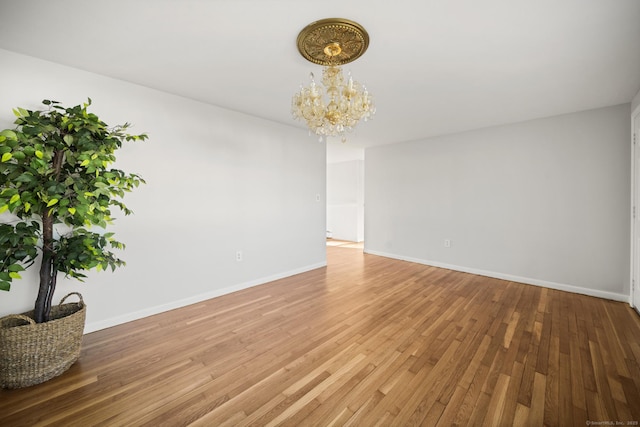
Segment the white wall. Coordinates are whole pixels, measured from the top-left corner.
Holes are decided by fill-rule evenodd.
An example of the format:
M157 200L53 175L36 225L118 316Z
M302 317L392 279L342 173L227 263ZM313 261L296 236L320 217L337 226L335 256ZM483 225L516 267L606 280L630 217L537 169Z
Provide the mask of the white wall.
M136 214L116 220L116 237L128 246L121 256L128 265L112 273L92 273L86 283L62 279L54 302L71 290L81 290L88 305L87 331L95 330L274 279L326 265L325 230L326 157L324 145L310 139L304 131L97 75L0 50L1 73L0 86L0 129L13 128L12 107L40 108L42 99L55 99L71 107L92 97L92 110L109 124L133 123L132 132L147 132L150 141L126 146L119 154L117 167L142 175L149 183L123 199ZM0 292L0 315L30 310L35 299L36 275L34 270L14 284L10 293ZM243 250L243 262L235 261L236 250Z
M331 237L335 239L359 242L364 240L364 160L352 160L343 162L327 164L327 230L331 232Z
M417 141L366 149L365 201L365 252L497 277L626 301L629 295L630 127L630 104L617 106ZM451 247L444 248L444 239L451 239Z

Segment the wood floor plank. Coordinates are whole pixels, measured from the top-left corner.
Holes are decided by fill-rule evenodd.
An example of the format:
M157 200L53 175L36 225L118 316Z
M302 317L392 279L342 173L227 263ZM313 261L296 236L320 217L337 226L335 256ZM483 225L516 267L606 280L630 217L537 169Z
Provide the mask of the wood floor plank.
M534 379L530 414L529 425L534 426L540 426L544 425L545 407L545 403L547 399L545 395L546 391L546 376L540 373L536 372Z
M640 315L623 303L369 255L345 245L327 248L329 266L85 335L80 360L63 375L43 384L19 390L0 390L0 426L30 426L280 426L531 425L584 425L588 422L631 422L640 420Z
M459 407L455 408L457 411L454 421L454 425L464 425L471 424L470 419L475 416L477 417L476 413L484 411L481 401L484 396L490 397L481 391L489 372L489 367L480 364L475 371L475 374L471 382L468 387L460 387L466 389L467 391ZM480 423L483 419L479 419Z
M512 396L517 396L521 385L523 375L524 367L521 363L515 362L509 376L509 382L505 398L503 413L501 420L504 424L513 424L515 419L518 401Z

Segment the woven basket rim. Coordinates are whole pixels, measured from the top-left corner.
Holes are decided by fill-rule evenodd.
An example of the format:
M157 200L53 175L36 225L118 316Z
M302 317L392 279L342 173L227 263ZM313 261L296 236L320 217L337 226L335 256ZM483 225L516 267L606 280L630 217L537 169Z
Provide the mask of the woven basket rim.
M65 312L73 306L76 306L74 310L62 316L53 318L40 324L49 324L52 322L62 321L67 317L81 311L86 308L86 304L83 299L82 295L78 292L71 292L62 298L59 304L51 307L51 315L57 315L59 311ZM12 318L15 316L25 316L35 321L33 314L34 314L34 310L29 310L29 311L17 314L10 314L0 318L0 329L9 329L25 327L33 327L37 325L37 323L31 323L9 326L5 326L4 321ZM65 299L73 295L79 296L79 301L64 303ZM16 320L22 320L21 318Z
M54 324L57 322L64 321L65 318L86 309L86 304L84 304L80 307L78 307L74 310L60 317L53 318L46 322L43 322L43 324ZM16 325L9 326L5 325L2 321L9 318L13 315L8 315L0 319L0 329L6 329L34 327L39 324L37 323L31 324L31 323ZM78 306L80 303L70 303L60 306L60 305L52 308L52 314L54 309L59 308L65 308L74 305ZM28 317L34 320L33 317L33 310L20 314Z

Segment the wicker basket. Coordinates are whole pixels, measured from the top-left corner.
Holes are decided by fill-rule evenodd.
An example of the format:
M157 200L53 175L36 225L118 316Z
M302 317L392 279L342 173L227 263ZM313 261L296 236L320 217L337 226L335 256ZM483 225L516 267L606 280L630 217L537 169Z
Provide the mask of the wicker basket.
M0 319L0 388L21 388L41 383L61 374L67 370L79 357L85 321L86 309L82 296L75 292L67 295L62 299L59 305L51 308L50 321L38 324L33 319L33 311L18 315L10 315ZM70 295L76 295L80 298L78 303L63 303Z

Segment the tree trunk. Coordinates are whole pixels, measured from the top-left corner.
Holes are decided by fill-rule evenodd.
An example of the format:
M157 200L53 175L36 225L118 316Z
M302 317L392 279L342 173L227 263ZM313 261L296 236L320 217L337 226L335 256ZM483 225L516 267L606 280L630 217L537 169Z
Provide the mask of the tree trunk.
M38 323L42 323L49 320L50 312L50 302L52 298L54 289L51 286L55 287L55 280L52 284L52 279L55 275L53 243L53 219L46 210L42 216L42 224L43 228L42 233L43 242L42 259L40 270L40 280L39 289L34 308L34 320Z
M40 278L39 289L34 308L34 320L38 323L42 323L49 320L51 308L51 303L56 286L57 272L55 265L55 253L53 243L53 225L54 221L49 209L45 208L42 214L42 237L43 241L42 254L42 260L39 274ZM54 154L52 161L56 180L59 180L61 170L64 159L64 152L58 149Z

